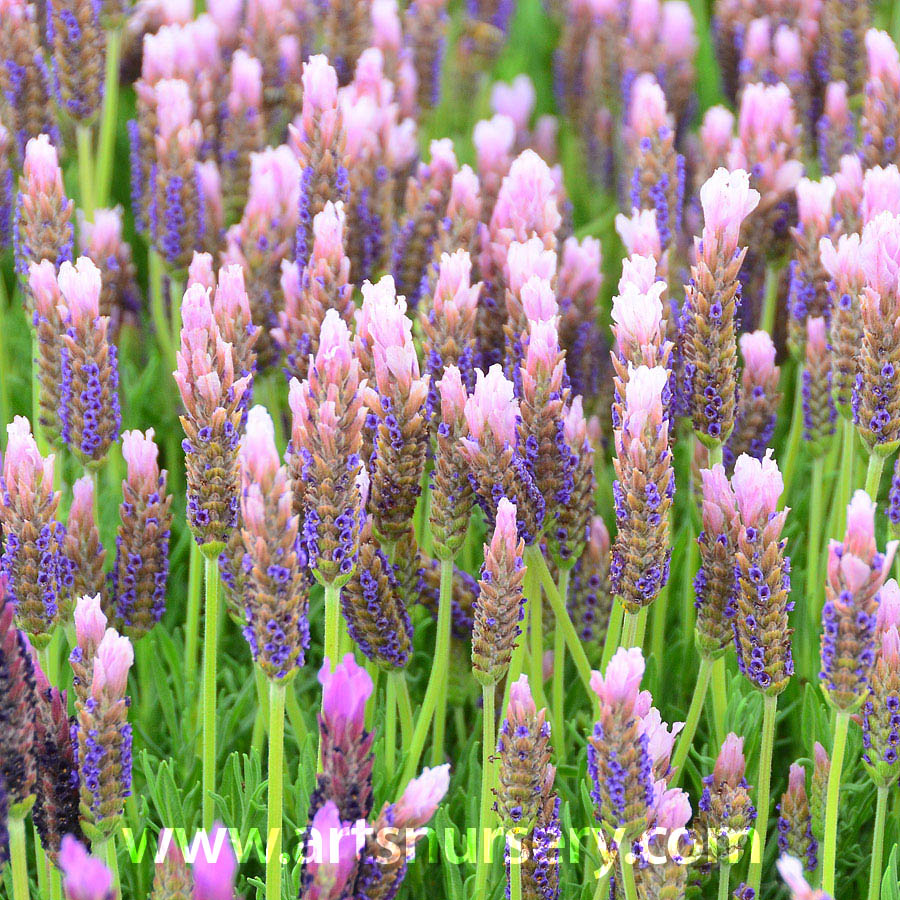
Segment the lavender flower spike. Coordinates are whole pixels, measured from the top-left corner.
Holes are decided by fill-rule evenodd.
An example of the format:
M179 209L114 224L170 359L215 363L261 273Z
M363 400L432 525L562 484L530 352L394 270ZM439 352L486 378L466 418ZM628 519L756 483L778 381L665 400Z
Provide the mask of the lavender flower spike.
M116 540L116 557L113 579L116 619L134 641L147 634L161 618L165 610L165 596L169 564L168 556L171 521L171 495L167 493L167 472L160 469L157 461L158 449L153 439L154 431L150 429L144 434L139 431L126 432L122 438L122 453L127 465L127 477L122 483L123 501L120 507L120 524Z
M858 367L852 400L854 421L861 436L872 452L887 457L900 445L900 382L896 375L900 365L900 256L897 251L897 236L900 231L900 217L884 211L864 225L860 247L860 257L866 283L860 298L862 326L862 343L857 354Z
M41 649L49 644L54 629L61 617L61 605L68 589L69 571L63 548L65 531L55 518L61 494L53 490L54 456L43 458L32 435L27 418L17 417L7 427L8 440L1 479L0 516L4 539L4 548L0 562L7 589L15 604L17 625L28 634L34 647Z
M806 789L806 774L804 768L798 763L792 763L789 770L788 789L782 795L779 807L778 829L779 835L778 840L779 852L802 859L808 872L814 873L818 864L819 843L813 832L811 809Z
M843 543L831 541L829 545L825 604L823 610L823 632L821 642L821 683L830 702L840 711L856 711L868 697L869 674L875 661L876 645L876 616L878 609L878 594L890 569L898 545L897 541L889 542L884 555L878 552L875 541L875 505L864 491L856 491L847 509L847 528Z
M247 625L244 634L250 645L254 659L268 677L276 681L291 679L302 664L309 639L309 627L306 615L308 600L297 550L298 520L293 511L293 499L286 467L280 465L274 439L274 427L267 411L261 405L250 409L246 433L240 451L241 483L241 513L247 575L245 593Z
M618 532L615 540L611 569L613 592L621 596L627 611L634 613L654 600L668 579L670 552L668 533L668 519L675 487L669 436L669 422L664 413L663 394L669 379L668 370L662 367L629 366L624 403L618 406L619 424L615 431L616 456L614 462L617 479L613 486Z
M517 639L522 633L521 626L524 599L522 591L525 569L522 557L525 545L518 537L516 522L516 506L504 497L500 499L497 510L495 527L490 544L484 546L485 561L475 608L472 638L472 666L475 677L482 685L489 686L498 683L507 672Z
M126 798L131 795L132 777L132 729L126 718L130 700L125 694L129 670L134 660L132 645L128 638L120 636L114 629L107 629L95 652L89 696L76 704L76 715L73 727L73 739L76 743L76 759L80 784L80 808L84 833L89 840L102 842L113 834L123 813Z
M734 492L738 514L736 530L736 568L739 586L736 614L733 621L739 668L757 689L770 696L776 696L784 690L794 670L791 648L792 629L788 624L788 614L794 606L790 598L790 563L784 552L785 544L781 536L788 510L777 509L784 486L777 464L769 451L761 461L744 455L737 460L731 483Z
M23 173L20 179L14 224L16 268L21 277L27 276L30 264L49 259L57 269L63 262L72 258L73 244L72 216L74 209L74 203L66 196L57 151L46 133L30 139L24 147ZM26 304L30 311L30 299L26 293Z
M420 375L418 359L411 335L411 320L405 315L406 305L404 299L396 296L393 279L387 275L375 285L363 284L363 307L357 319L359 333L361 321L367 323L366 330L370 336L374 370L374 384L365 390L365 401L371 415L375 434L375 452L370 466L371 476L370 510L374 529L383 540L393 543L407 532L421 488L421 477L425 462L427 435L426 405L429 378Z
M331 661L325 660L318 677L323 689L322 711L319 718L322 754L322 771L317 777L316 789L310 800L310 819L314 817L327 800L335 803L343 820L354 822L368 817L372 807L372 771L374 763L372 748L375 734L365 729L364 715L366 704L373 691L373 682L367 671L356 663L350 653L331 671Z
M47 5L47 31L53 67L53 76L58 102L70 119L78 124L91 122L99 110L103 92L104 65L106 53L106 33L100 21L101 4L85 0L50 0Z
M736 312L740 300L738 274L747 251L737 249L742 222L759 205L759 193L750 187L749 176L741 169L731 172L719 168L701 188L701 201L704 213L703 236L696 246L698 259L686 292L683 333L685 389L695 435L709 447L716 447L727 439L734 425L737 380Z
M871 670L869 692L863 711L863 758L870 774L877 786L886 788L896 782L898 767L898 730L897 711L900 704L900 634L896 625L892 624L881 633L874 666Z
M87 467L96 468L102 464L112 443L118 439L121 420L118 392L119 380L117 350L108 337L109 319L99 315L99 302L102 283L100 271L88 257L80 257L74 266L69 261L62 264L58 277L59 290L63 300L59 311L67 333L63 335L60 402L61 436L75 456Z
M183 446L186 456L188 507L188 523L200 547L212 557L220 554L238 520L240 477L237 455L242 414L241 400L249 385L249 376L236 377L232 346L223 340L215 321L207 290L199 283L188 287L182 303L181 348L177 354L178 368L174 374L185 408L181 421L186 437Z

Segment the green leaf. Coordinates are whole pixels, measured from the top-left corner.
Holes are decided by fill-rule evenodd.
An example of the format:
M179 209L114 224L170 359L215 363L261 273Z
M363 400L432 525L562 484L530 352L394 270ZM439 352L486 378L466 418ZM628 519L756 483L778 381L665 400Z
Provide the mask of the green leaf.
M880 896L882 900L900 900L900 880L898 880L898 845L894 844L889 858L887 868L883 877Z

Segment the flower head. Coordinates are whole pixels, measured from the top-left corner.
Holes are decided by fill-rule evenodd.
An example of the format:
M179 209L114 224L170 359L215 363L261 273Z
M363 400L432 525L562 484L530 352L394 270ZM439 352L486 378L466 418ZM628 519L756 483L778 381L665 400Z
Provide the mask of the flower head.
M600 699L601 703L610 706L621 706L627 709L633 709L640 692L640 685L645 669L645 662L640 648L632 648L628 649L620 647L610 660L603 675L597 671L592 672L591 687Z
M425 825L433 816L439 804L446 794L449 786L449 763L432 768L426 768L420 776L410 781L401 797L394 806L394 817L397 827L419 828Z
M700 189L700 199L704 216L703 241L705 245L721 247L727 261L737 248L740 229L744 219L759 205L760 193L750 186L749 174L743 168L732 171L719 167Z
M193 900L234 900L234 886L238 865L229 832L221 823L217 822L210 833L200 836L200 846L192 866L192 871L194 883Z
M784 482L776 461L772 457L772 451L768 450L763 460L757 460L743 453L736 461L732 484L738 509L745 524L752 525L763 523L777 510L778 502L784 489Z
M367 671L354 661L352 654L347 654L341 663L331 672L330 661L326 658L319 673L318 678L323 690L322 701L322 713L336 742L340 742L345 734L351 737L360 735L364 729L364 718L365 706L373 691L373 682Z
M134 660L134 653L131 641L127 637L121 636L114 629L108 628L98 646L94 659L91 693L96 700L103 694L112 700L117 700L124 696L127 684L128 674Z
M81 649L84 657L92 658L104 637L107 625L107 618L102 609L101 598L99 594L92 597L85 596L78 599L74 611L74 620L77 646Z
M110 900L113 895L113 879L112 874L103 861L90 855L86 848L72 835L66 835L62 839L58 862L63 874L63 888L67 900Z

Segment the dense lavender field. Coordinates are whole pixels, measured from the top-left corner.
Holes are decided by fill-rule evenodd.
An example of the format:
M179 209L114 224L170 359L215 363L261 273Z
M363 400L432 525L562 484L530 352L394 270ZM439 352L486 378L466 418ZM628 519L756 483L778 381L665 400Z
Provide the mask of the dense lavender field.
M35 0L0 0L0 897L16 900L498 900L759 900L900 900L900 562L900 110L900 4L850 0L234 0Z

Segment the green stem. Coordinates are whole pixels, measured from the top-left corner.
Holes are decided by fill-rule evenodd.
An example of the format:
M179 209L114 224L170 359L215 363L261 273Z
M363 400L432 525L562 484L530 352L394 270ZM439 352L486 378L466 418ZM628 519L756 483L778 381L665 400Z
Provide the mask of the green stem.
M335 669L339 662L338 657L340 610L340 588L333 583L325 584L325 620L324 653L329 662L331 672Z
M530 663L530 679L533 690L542 692L543 682L543 598L539 594L536 601L531 603L530 608L531 615L529 641Z
M879 786L877 792L876 813L874 829L869 881L868 900L880 900L883 870L883 850L888 793L888 788L884 786Z
M7 332L7 323L3 322L0 328L0 421L7 423L11 421L9 409L9 389L8 380L10 371L8 361L5 336ZM8 300L4 276L0 273L0 316L5 317L7 313L13 311L10 306L8 310ZM35 366L34 362L35 354L36 333L32 331L32 379L35 377ZM33 429L36 429L37 421L32 422Z
M163 262L158 252L151 247L148 254L148 275L151 317L166 367L173 371L176 364L176 353L165 304L163 289L164 273Z
M339 663L338 652L340 637L340 588L333 583L326 583L324 587L324 605L325 609L324 636L324 658L329 662L329 670L333 672ZM320 737L317 759L317 773L322 771L322 759L321 736ZM324 703L324 691L323 693L322 703Z
M870 452L865 484L865 490L873 502L877 502L878 489L880 485L881 477L885 461L885 457L880 454L875 452Z
M777 695L765 695L764 701L763 727L757 783L757 831L760 835L758 855L755 841L753 846L748 874L748 882L755 892L755 896L759 897L766 843L769 812L771 774L777 707Z
M716 465L722 464L723 460L723 445L720 442L713 447L708 447L708 466L711 470Z
M267 840L266 869L266 900L281 900L282 842L284 735L285 701L285 683L272 681L269 685L269 743L268 766Z
M196 682L199 635L199 629L201 598L201 584L203 576L203 556L195 540L190 540L190 547L187 608L185 630L185 679L190 688Z
M396 764L396 732L397 728L396 709L397 705L396 698L396 682L388 673L385 690L385 760L388 773L394 771Z
M477 900L486 897L486 888L489 863L489 849L487 837L493 823L492 800L492 758L495 747L495 686L482 686L483 706L482 772L481 796L475 888L473 896Z
M627 861L625 857L621 855L620 849L620 864L625 900L637 900L637 892L634 875L633 867L633 863ZM631 851L626 847L625 852L626 854Z
M821 584L819 556L824 502L824 470L825 458L820 456L813 461L811 494L810 496L807 557L807 577L806 594L808 611L809 633L813 640L818 633L821 612L819 606L820 582ZM806 670L812 674L815 663L811 662ZM810 660L814 660L816 654L809 652ZM804 653L808 652L804 647Z
M38 896L42 898L46 896L48 892L49 869L54 867L49 866L45 852L41 843L39 834L32 820L32 836L38 887Z
M115 834L111 834L108 839L104 842L103 849L107 866L112 874L113 878L113 887L120 886L120 878L115 839Z
M623 621L624 612L621 601L618 597L613 597L612 605L610 613L610 617L601 658L601 671L605 671L607 665L612 656L619 645Z
M204 655L203 666L203 736L202 781L203 786L202 815L203 829L209 832L212 828L214 813L213 795L216 784L216 693L218 644L219 578L216 555L205 555L204 563L205 591Z
M32 329L31 376L32 422L32 431L41 454L45 456L49 453L50 447L41 424L40 400L41 392L40 375L38 361L39 353L37 329ZM57 458L57 469L61 468L62 460ZM11 421L8 416L2 421L7 422Z
M649 616L649 607L642 607L637 616L637 627L635 635L635 646L639 648L643 648L645 638L647 621Z
M95 207L93 176L91 125L82 123L76 127L78 179L81 207L88 220L92 220Z
M843 535L846 522L846 511L853 485L853 477L855 454L855 427L849 417L842 418L842 433L841 464L837 490L834 503L837 511L836 527L835 534Z
M525 552L526 569L523 580L524 604L522 614L522 622L527 624L530 620L531 604L541 602L542 595L539 575L534 564L530 563L532 547L526 547ZM510 686L518 680L524 669L526 657L527 633L526 626L517 639L511 655L510 664L506 679L502 709L506 708L508 702ZM532 691L536 690L532 684Z
M46 676L48 681L52 685L57 686L57 680L58 672L55 671L56 667L54 660L55 634L49 644L37 651L39 665Z
M510 900L521 900L522 896L522 872L521 859L519 856L521 849L516 853L510 853L509 874Z
M12 877L12 900L29 900L29 888L27 866L27 855L24 817L10 816L8 822L10 862Z
M624 615L622 631L622 636L620 642L620 647L627 649L637 646L638 613L632 613L626 610Z
M553 610L555 619L555 627L562 630L566 645L579 673L580 678L588 691L589 697L593 695L590 685L592 671L581 641L568 613L566 604L555 583L539 548L533 546L526 549L526 564L529 569L536 569L545 593Z
M785 486L783 497L789 496L800 447L803 428L803 392L798 387L795 391L795 400L792 413L791 425L787 445L786 456L783 471L783 479Z
M396 698L400 727L401 749L404 754L410 745L413 731L413 723L412 710L405 670L399 669L391 672L389 677L395 680L396 684L395 694Z
M712 662L707 656L702 656L697 676L694 692L683 729L681 734L671 763L673 772L671 785L675 787L681 782L685 763L692 744L708 689L712 668Z
M727 711L727 678L726 659L723 654L713 663L711 681L714 728L716 744L719 748L723 744L726 736L725 723Z
M768 263L766 269L763 307L760 320L760 329L767 331L771 336L774 328L777 312L778 291L780 271L774 264Z
M105 207L109 202L112 172L115 153L115 144L119 87L119 74L122 39L121 29L115 28L107 31L104 90L98 147L98 154L96 174L96 198L99 207Z
M822 866L822 888L827 894L834 895L837 834L837 824L839 808L840 785L849 727L849 712L841 710L837 712L835 720L833 750L828 780L825 819L823 859Z
M257 710L253 728L252 745L261 755L265 736L269 729L268 715L270 699L269 694L269 683L263 671L257 667L254 671L254 675L257 698Z
M410 743L401 784L402 789L416 774L430 727L434 720L434 749L433 756L439 763L443 758L443 744L444 722L449 674L452 614L453 559L441 560L440 577L440 588L434 657L428 683ZM438 726L440 720L440 740L438 744L439 731Z
M308 733L303 715L300 709L296 694L296 690L292 686L286 690L286 713L297 742L298 746L302 747Z
M685 646L691 646L696 623L694 578L699 567L699 547L696 540L697 531L693 515L689 514L684 526L688 533L682 573L682 633ZM658 638L654 633L654 638L660 641L658 648L659 653L657 665L658 671L662 664L662 653L666 643L667 631L661 628L661 633ZM663 595L661 594L654 604L658 604ZM693 493L690 500L693 502Z
M720 863L719 868L718 900L729 900L730 864Z
M62 900L63 896L62 892L61 873L57 866L51 865L49 873L50 877L50 900Z
M554 746L560 758L564 758L565 750L565 731L564 727L565 717L564 705L565 701L565 666L566 660L565 637L562 628L556 627L554 631L554 652L552 690L553 732L555 736ZM567 599L569 578L571 569L565 568L560 570L558 584L558 592L561 599L565 604Z

